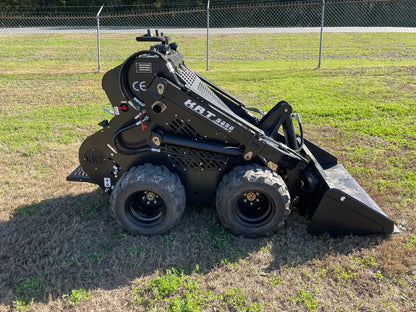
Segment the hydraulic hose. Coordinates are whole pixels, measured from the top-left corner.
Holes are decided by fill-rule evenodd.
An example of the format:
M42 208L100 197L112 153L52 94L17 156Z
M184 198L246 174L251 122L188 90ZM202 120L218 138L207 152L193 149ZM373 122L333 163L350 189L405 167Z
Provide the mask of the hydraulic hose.
M135 119L130 120L122 125L114 134L113 137L113 146L116 151L121 154L126 155L133 155L144 152L148 151L152 151L152 149L148 147L141 148L137 149L124 150L119 147L117 141L120 134L128 130L140 125L143 121L147 120L146 116L143 120L138 120L140 121L136 122Z
M299 128L300 134L301 135L297 137L300 137L300 144L298 148L294 150L297 152L300 152L302 150L304 143L304 136L303 129L300 117L300 115L296 113L291 116L296 117Z

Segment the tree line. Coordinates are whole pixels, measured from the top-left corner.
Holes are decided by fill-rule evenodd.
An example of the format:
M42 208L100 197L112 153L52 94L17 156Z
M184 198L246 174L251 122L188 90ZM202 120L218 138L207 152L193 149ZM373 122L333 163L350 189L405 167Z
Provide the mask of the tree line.
M119 0L55 0L0 0L0 13L5 14L34 13L42 14L55 13L77 14L82 13L88 14L97 12L99 7L104 4L107 9L111 8L115 12L123 11L124 12L132 11L153 10L186 9L207 6L208 0ZM227 0L210 0L210 6L225 6L246 5L291 2L296 2L300 0L241 0L237 1ZM321 0L311 0L314 1L323 1Z
M0 0L0 27L21 23L12 17L1 20L1 16L66 16L57 20L53 23L69 23L78 26L91 26L95 21L94 17L101 5L105 5L102 15L102 23L114 26L138 26L149 27L163 25L167 27L206 27L206 15L205 10L208 0L113 0L109 4L102 2L106 0L30 0ZM321 22L322 0L312 0L301 2L294 0L242 0L238 1L222 0L210 0L210 27L319 27ZM346 26L359 26L363 27L376 26L416 27L416 0L326 0L326 11L325 26L341 27ZM93 19L82 19L70 22L64 19L85 14ZM39 26L48 25L48 20L35 19L31 22ZM118 18L126 13L137 13L140 18ZM146 11L160 11L165 10L164 14L149 15ZM240 7L234 10L227 10L229 6ZM187 9L200 8L199 13ZM178 10L182 11L179 15Z

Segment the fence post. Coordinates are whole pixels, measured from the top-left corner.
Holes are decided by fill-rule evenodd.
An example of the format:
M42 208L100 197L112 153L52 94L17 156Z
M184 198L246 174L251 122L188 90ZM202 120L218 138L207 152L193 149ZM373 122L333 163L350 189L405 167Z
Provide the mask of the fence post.
M319 69L321 65L322 54L322 50L323 34L324 21L325 13L325 0L322 0L322 9L321 22L320 39L319 57L319 60L317 68Z
M210 16L210 9L209 11L210 4L210 0L208 0L207 7L207 42L206 59L206 71L209 71L209 30L210 24L209 20Z
M96 16L97 26L97 51L98 65L98 69L97 70L99 74L101 68L100 59L100 26L99 17L104 6L104 3L100 8Z

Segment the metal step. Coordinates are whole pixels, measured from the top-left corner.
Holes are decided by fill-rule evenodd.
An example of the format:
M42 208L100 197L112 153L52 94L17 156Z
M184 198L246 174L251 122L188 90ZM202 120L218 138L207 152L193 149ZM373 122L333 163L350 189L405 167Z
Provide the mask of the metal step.
M71 174L66 177L67 181L86 182L93 183L88 175L83 169L81 165L79 165Z

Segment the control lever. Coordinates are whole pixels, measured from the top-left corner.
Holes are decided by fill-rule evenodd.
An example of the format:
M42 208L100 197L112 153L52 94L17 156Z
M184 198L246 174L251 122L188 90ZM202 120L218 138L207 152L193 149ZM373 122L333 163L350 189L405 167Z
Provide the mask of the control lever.
M169 36L163 36L163 34L162 32L160 37L159 34L159 33L156 29L156 34L154 37L151 33L150 29L148 29L146 34L141 36L136 37L136 40L140 42L160 42L167 45L171 39Z

